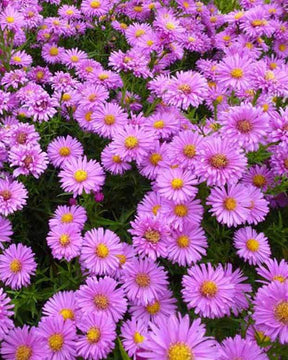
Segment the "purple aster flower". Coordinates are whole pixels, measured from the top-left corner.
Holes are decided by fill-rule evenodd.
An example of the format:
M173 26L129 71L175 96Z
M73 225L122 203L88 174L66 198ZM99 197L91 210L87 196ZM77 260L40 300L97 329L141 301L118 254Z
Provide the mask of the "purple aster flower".
M271 187L274 181L274 177L271 170L266 167L268 166L264 165L260 166L261 165L255 165L248 168L241 181L244 184L248 185L252 185L262 190L262 191L266 191L269 187Z
M60 62L65 53L65 49L63 47L59 47L56 43L47 43L43 45L41 54L43 58L47 63L51 64L55 64Z
M145 118L145 122L143 122L143 127L155 134L158 139L169 139L173 135L177 134L180 130L179 113L178 111L171 107L172 108L166 107L168 108L161 109L155 112L147 118Z
M42 350L46 357L54 360L73 359L76 357L75 343L76 339L76 329L74 323L70 320L64 320L62 316L55 316L42 319L38 327L38 333L41 338L43 343Z
M80 289L76 292L78 305L83 313L94 313L98 315L103 315L107 317L111 317L115 323L122 319L127 309L127 301L123 289L118 287L118 283L110 277L99 278L99 280L95 277L88 277L85 284L80 286Z
M287 157L288 151L288 143L286 142L282 142L278 145L273 146L273 152L270 159L271 169L274 175L277 176L288 176L288 155Z
M265 284L268 284L273 281L278 281L282 283L286 281L288 277L288 262L283 259L279 262L275 259L267 259L260 265L256 268L257 274L263 278L265 279L263 280L259 280L259 282L261 282Z
M65 49L65 52L61 58L61 62L65 65L70 69L74 67L76 67L79 62L87 59L88 57L88 55L83 51L76 48L72 48L74 49Z
M78 88L79 92L81 95L79 103L80 106L83 107L88 110L95 110L106 101L109 95L109 93L106 88L100 85L93 85L89 83L83 83L85 84Z
M188 309L193 308L196 314L198 314L203 317L216 318L222 317L230 314L230 310L234 302L235 290L235 286L231 281L231 277L226 276L225 270L220 263L215 270L210 263L206 264L202 264L193 266L188 270L188 275L183 275L182 285L183 287L182 292L184 301L187 303Z
M79 336L76 342L76 347L77 355L82 357L85 359L107 359L108 354L112 351L115 345L116 335L117 337L115 324L110 317L105 314L100 314L90 313L84 315L81 320L77 323L77 327L84 334Z
M60 167L64 164L68 162L72 159L77 159L83 155L83 147L81 143L76 139L69 135L65 137L60 136L54 139L48 146L47 152L50 162L56 167Z
M1 10L0 21L0 27L2 31L7 30L11 30L15 32L20 30L21 27L24 26L24 19L22 14L19 11L18 12L14 6L9 6L8 4L8 6Z
M0 249L2 249L4 248L3 243L7 242L11 242L11 237L13 234L12 226L11 222L7 219L1 216L0 217Z
M143 352L141 352L141 357L152 360L167 359L172 360L177 359L180 355L184 359L200 359L213 360L217 355L216 342L211 338L205 336L205 328L200 319L196 319L191 323L188 315L182 317L179 315L171 315L168 319L164 317L160 323L150 325L151 331L148 335L148 339L143 344Z
M142 260L135 259L128 264L123 271L123 287L129 300L137 304L141 304L145 305L149 304L149 302L159 298L167 289L168 282L167 279L167 274L162 266L158 265L151 260L146 258Z
M234 235L234 245L237 251L238 256L242 258L246 261L251 265L257 265L265 261L270 257L271 253L270 247L267 239L263 233L258 233L251 227L245 227L236 231Z
M20 50L13 53L10 60L10 64L13 65L23 67L28 67L31 65L32 61L32 57L25 52Z
M139 349L141 349L143 344L147 339L148 329L147 323L146 323L141 319L137 319L133 318L124 322L121 328L121 335L123 347L127 351L128 355L134 359L137 357L137 353L141 357L139 353Z
M6 335L4 340L1 346L1 354L4 360L15 360L13 359L22 360L39 360L43 359L43 342L41 338L37 332L36 328L32 327L30 328L26 325L24 325L23 328L17 327L13 329Z
M122 175L126 170L130 170L131 166L128 162L123 160L119 155L117 151L109 144L103 150L101 154L101 162L104 168L108 171L115 175L117 174Z
M49 299L43 307L42 311L44 316L50 317L53 316L57 316L61 315L65 321L68 319L73 321L75 320L79 320L80 314L80 310L77 303L76 299L75 292L71 291L64 291L56 293L53 297Z
M49 225L51 228L57 226L59 226L65 224L71 224L75 225L80 229L78 230L82 230L87 219L87 216L85 208L81 206L73 205L71 206L58 206L56 210L55 211L54 216L49 221Z
M4 89L6 89L7 90L10 86L14 89L18 89L20 85L24 86L23 85L28 82L27 75L25 71L21 69L13 70L7 71L4 75L1 80L1 84L4 85Z
M4 340L3 339L9 330L14 327L13 321L9 318L14 314L12 310L14 306L10 303L10 299L3 290L3 288L0 288L0 306L1 310L0 317L0 340Z
M103 275L109 275L111 271L116 270L119 264L119 260L117 255L121 253L122 249L122 245L119 237L115 233L110 230L104 230L104 228L93 229L85 233L84 240L81 252L81 256L80 260L82 265L89 270L90 274Z
M83 240L78 226L70 223L65 223L57 226L53 226L48 235L46 240L49 247L51 248L53 257L60 260L64 258L65 260L70 261L74 258L80 255Z
M223 340L222 344L218 347L219 355L216 360L223 360L240 359L245 360L268 360L269 358L257 344L257 343L248 339L244 339L239 335L237 335L233 338L230 337Z
M47 121L55 115L57 111L56 108L59 105L56 99L49 96L49 94L44 91L42 91L37 93L26 102L24 108L27 108L29 114L33 119L33 121L37 121L41 122L43 121Z
M108 13L109 10L111 5L108 0L83 0L81 4L81 10L84 15L90 17L95 17L93 16L99 17Z
M94 160L87 160L86 155L82 158L72 158L70 161L63 165L63 170L61 170L59 174L60 180L62 187L65 191L73 192L73 196L81 195L84 190L87 194L91 191L99 191L104 183L105 177L104 172L102 168L99 163Z
M146 194L143 199L137 206L137 213L140 217L141 215L145 215L149 216L152 215L156 216L157 214L160 215L161 211L161 206L163 201L158 192L151 191Z
M248 207L249 211L247 218L248 225L249 224L257 224L265 219L266 216L269 212L269 206L268 208L269 203L264 197L264 195L260 189L255 187L251 185L252 186L246 186L246 190L247 194L249 197L250 203Z
M9 101L10 103L10 94L7 92L3 92L5 91L0 90L0 115L3 115L4 111L7 112L9 110L10 106Z
M31 283L30 277L35 274L36 266L37 266L34 257L34 255L30 247L25 246L20 243L16 245L12 243L0 256L0 278L5 284L9 286L13 289L18 289L23 286L27 286Z
M19 123L16 125L12 125L9 131L9 144L8 144L11 148L12 146L27 145L33 145L33 146L37 144L40 138L39 134L38 133L35 129L34 125L25 123Z
M264 36L270 37L274 31L273 26L270 24L268 11L261 5L255 7L256 3L253 8L245 12L245 14L241 20L240 25L240 29L244 31L250 38L255 38L259 37Z

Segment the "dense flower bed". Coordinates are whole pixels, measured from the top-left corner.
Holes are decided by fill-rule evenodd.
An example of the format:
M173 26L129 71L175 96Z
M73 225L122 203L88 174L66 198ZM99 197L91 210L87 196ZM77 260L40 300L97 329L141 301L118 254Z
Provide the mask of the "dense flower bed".
M170 360L248 360L287 359L288 327L288 217L286 192L288 187L288 64L288 8L286 0L263 0L217 1L220 6L189 0L127 0L2 0L0 6L0 351L3 360L141 359Z

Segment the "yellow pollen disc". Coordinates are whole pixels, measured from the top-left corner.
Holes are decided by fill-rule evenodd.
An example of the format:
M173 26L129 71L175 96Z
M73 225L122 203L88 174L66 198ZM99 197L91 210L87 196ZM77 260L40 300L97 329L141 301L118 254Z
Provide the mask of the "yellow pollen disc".
M233 78L238 79L242 78L244 73L243 74L243 70L239 68L236 68L232 70L231 73L230 73Z
M114 115L110 114L110 116L108 113L106 116L105 114L104 121L106 125L113 125L115 123L115 119L116 119Z
M109 78L109 75L104 73L100 74L98 76L99 81L100 80L105 80Z
M228 160L226 156L227 155L221 154L215 154L210 158L210 162L211 166L217 169L221 169L225 168L228 164Z
M234 15L234 19L238 20L239 19L243 17L244 15L244 13L243 12L239 12Z
M59 20L55 20L54 19L53 24L57 26L60 25L60 21Z
M67 101L71 100L71 95L68 93L64 93L62 96L62 101Z
M125 140L125 147L128 149L133 149L137 147L138 145L138 139L134 136L128 136Z
M255 333L254 337L257 342L263 343L268 342L270 341L270 337L266 336L264 332L262 331L255 331Z
M97 95L95 94L91 94L88 96L88 100L91 102L93 102L97 99Z
M9 24L14 23L15 19L13 18L15 17L10 16L6 17L6 19L7 23L11 23Z
M216 23L217 21L217 17L215 16L211 16L210 19L211 24L212 23Z
M253 126L250 121L246 120L239 120L238 122L237 120L236 128L242 133L249 133L253 128Z
M74 13L75 12L71 9L67 9L69 10L66 10L66 14L69 15L73 15Z
M216 82L210 81L209 80L208 85L210 88L216 87Z
M123 254L119 254L115 256L119 259L120 266L124 265L125 264L127 260L125 255Z
M158 153L154 153L152 154L151 154L149 159L151 164L155 166L158 165L159 161L163 160L162 159L162 156Z
M95 305L99 310L103 310L107 309L109 305L109 301L107 297L107 296L101 294L97 294L96 296L95 294L94 301L93 299Z
M88 331L86 337L89 343L91 344L95 344L99 341L101 336L101 332L100 332L99 328L95 327L91 327Z
M64 157L69 156L71 153L71 151L69 147L64 147L66 146L62 147L59 149L59 155L63 156Z
M145 337L140 334L139 332L135 332L134 336L133 338L135 343L138 344L142 343L144 341Z
M120 28L124 29L124 30L128 28L127 24L124 23L120 23Z
M178 86L178 90L182 91L184 94L190 94L191 92L191 87L187 84L183 84Z
M231 40L231 36L227 35L224 35L223 38L224 41L228 41Z
M176 26L171 22L167 22L165 26L167 30L174 30Z
M51 36L52 35L48 33L44 33L44 37L45 39L49 39Z
M277 320L286 325L288 325L288 301L282 301L275 307L274 314Z
M44 76L44 75L43 71L38 71L36 74L36 78L39 80L41 80Z
M149 46L152 46L154 43L154 41L152 40L147 40L146 44Z
M73 217L72 213L68 212L68 213L63 214L61 218L61 222L64 223L71 223L73 221Z
M148 287L150 284L150 278L148 274L144 273L138 273L136 276L135 280L136 284L140 287Z
M118 164L122 163L122 161L119 155L113 155L112 158L113 162Z
M62 234L59 239L60 244L64 247L68 246L70 243L70 238L68 234Z
M20 261L21 260L15 259L13 260L12 260L9 267L10 267L10 269L13 273L17 273L21 271L22 267L22 265Z
M159 232L155 230L147 230L144 235L145 239L149 242L153 244L154 244L158 243L161 237Z
M175 215L177 215L179 217L184 217L188 214L188 210L187 206L183 205L184 204L180 204L175 206L174 211Z
M179 178L175 178L171 181L171 185L174 190L178 190L182 189L182 188L184 184L183 180Z
M143 11L143 7L139 6L135 6L134 9L135 12L142 12Z
M150 3L148 6L149 9L151 10L155 8L155 3Z
M93 72L93 67L89 66L88 65L85 69L86 72L91 73Z
M159 204L155 205L152 207L152 212L154 215L155 217L157 215L158 211L161 207L161 205L157 205Z
M139 29L135 32L135 36L136 38L140 37L145 34L145 30L143 29Z
M85 116L85 120L88 122L92 121L91 120L92 112L90 111L86 113Z
M15 360L30 360L32 356L32 351L31 347L30 347L26 345L20 345L19 347L18 345L15 355Z
M251 25L254 27L263 26L264 24L263 20L258 19L253 21L252 20Z
M64 343L64 339L62 335L62 334L57 333L55 334L50 336L48 340L48 342L50 349L56 352L56 351L60 351L62 348Z
M131 57L127 56L125 56L123 60L124 63L128 63L133 59Z
M254 174L252 182L254 186L261 188L262 187L267 183L266 179L263 175L259 174L255 175Z
M254 47L254 46L251 42L247 42L245 45L245 47L249 49L253 49Z
M168 350L168 354L167 359L170 360L194 360L194 357L189 346L182 342L176 342L178 343L171 344Z
M183 7L186 9L188 9L190 6L188 2L184 1L183 3Z
M196 39L194 37L190 36L188 37L188 41L192 43L196 41Z
M156 300L156 301L151 304L147 305L146 308L147 312L151 315L153 315L157 314L160 310L160 305L159 301Z
M281 275L277 275L273 277L273 280L280 281L278 282L282 283L287 279L283 276Z
M183 150L183 154L187 157L191 159L192 158L196 155L196 148L195 146L191 144L188 144L184 146Z
M230 197L229 197L225 199L224 204L223 204L225 209L229 211L231 211L235 210L235 209L237 205L237 203L235 199Z
M277 67L277 63L273 62L272 61L269 65L269 67L271 70L275 70Z
M20 63L21 62L21 58L18 56L14 56L13 59L14 61Z
M268 70L267 72L266 70L265 76L265 80L270 81L268 80L273 80L275 79L275 75L274 75L273 71Z
M99 1L94 1L90 2L90 4L91 8L96 9L100 7L101 6L101 2Z
M181 248L187 248L189 245L190 241L188 236L184 235L180 235L177 239L176 241L178 246Z
M2 200L7 201L11 198L12 194L9 190L3 190L0 192L0 196L4 199Z
M56 56L60 53L59 52L58 48L54 47L51 47L49 53L51 56Z
M259 248L259 242L255 239L249 239L246 243L246 248L251 251L254 252L256 252Z
M287 48L288 47L284 44L280 44L278 47L279 51L283 52L282 51L284 52Z
M224 98L222 95L220 95L216 97L216 101L219 105L220 104L223 102Z
M77 170L74 174L74 179L78 182L80 183L84 181L88 178L88 174L87 171L83 170Z
M163 129L165 125L165 124L163 120L159 120L155 122L154 121L153 127L156 129Z
M62 316L64 320L71 319L69 320L74 320L74 313L71 309L65 308L63 309L59 312Z
M97 245L96 250L96 255L99 257L103 259L107 257L109 254L109 250L107 246L105 244L101 243Z
M70 58L72 62L78 62L79 61L79 57L75 55L72 55Z
M201 286L200 289L201 294L206 297L214 297L216 294L218 290L218 288L215 282L207 280L208 281L204 281Z

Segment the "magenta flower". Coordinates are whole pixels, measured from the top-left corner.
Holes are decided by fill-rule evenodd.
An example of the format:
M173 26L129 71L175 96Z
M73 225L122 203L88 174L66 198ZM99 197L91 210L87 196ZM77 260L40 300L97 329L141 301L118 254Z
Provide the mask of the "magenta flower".
M0 214L6 216L13 213L18 210L21 210L26 204L26 200L28 196L27 190L21 182L4 179L0 179Z
M129 356L134 358L142 347L147 338L148 332L148 328L147 324L142 319L138 319L133 318L124 322L121 328L121 333L122 343L124 348L127 352Z
M115 149L114 150L110 143L103 150L101 154L101 162L105 170L109 171L110 172L115 175L120 174L118 175L122 175L126 170L130 170L131 166L128 162L123 160L123 159Z
M247 171L243 176L242 180L241 181L243 184L252 185L262 190L263 191L267 191L268 187L272 187L272 186L274 182L274 177L272 171L268 169L266 165L254 165L247 169Z
M52 317L61 315L65 321L68 319L73 321L79 319L80 314L80 310L77 303L74 291L61 291L63 292L58 292L51 297L46 303L43 307L43 315L48 317Z
M80 230L82 230L87 219L86 209L81 206L73 205L70 206L58 206L53 216L54 217L49 220L49 224L50 228L66 224L76 225L79 229Z
M265 279L263 280L259 280L259 282L263 282L264 284L268 284L273 281L278 281L282 283L286 281L288 277L288 262L283 259L279 262L275 259L268 259L265 261L260 265L256 268L257 274L263 278Z
M11 301L4 291L3 288L0 288L0 306L1 310L0 317L0 340L4 340L3 339L10 329L14 327L13 321L9 318L12 317L14 313L12 310L14 306L9 302Z
M4 248L3 243L12 241L11 240L11 237L13 234L12 226L10 221L7 219L1 216L0 217L0 249L2 249Z

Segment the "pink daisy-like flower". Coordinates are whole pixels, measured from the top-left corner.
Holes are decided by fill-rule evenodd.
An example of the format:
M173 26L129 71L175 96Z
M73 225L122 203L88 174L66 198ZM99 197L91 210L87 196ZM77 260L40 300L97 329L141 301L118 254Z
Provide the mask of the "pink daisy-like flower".
M132 228L128 231L132 234L133 245L137 253L143 257L147 255L149 257L155 261L158 257L167 257L167 237L169 233L169 228L161 216L146 215L136 216L136 220L130 223Z
M26 200L28 196L27 190L21 182L4 179L0 179L0 214L6 216L13 213L18 210L21 210L26 203Z
M263 278L265 279L263 280L259 280L259 282L261 282L265 284L268 284L273 281L278 281L281 283L285 282L288 278L288 262L283 259L279 262L275 259L266 259L263 263L256 268L257 274Z
M93 85L89 83L85 83L80 87L78 89L81 96L79 100L79 105L84 108L91 111L95 110L104 103L107 99L109 95L109 93L107 89L101 85Z
M266 191L269 187L271 187L274 181L274 177L272 171L265 165L259 166L261 165L253 165L255 166L251 166L243 176L241 181L243 184L252 185L262 190L262 191Z
M29 328L26 324L21 328L17 327L13 329L6 335L4 340L1 345L1 354L4 360L39 360L43 359L43 342L37 331L34 327Z
M108 354L111 352L115 345L116 333L116 328L115 324L110 317L105 314L100 314L90 313L84 315L81 320L76 325L83 334L78 336L76 343L76 347L77 355L85 359L107 359Z
M98 315L104 315L107 317L111 317L115 323L122 319L127 309L127 301L123 289L118 287L118 283L110 277L99 278L99 280L95 277L89 277L84 285L81 285L79 289L76 294L77 301L80 308L83 313L94 313Z
M263 262L269 258L271 254L270 246L269 245L268 240L263 233L256 234L258 233L251 227L245 227L236 231L234 235L234 245L237 251L238 256L242 258L246 261L251 265L259 264Z
M14 305L10 303L10 299L6 294L3 289L4 288L0 288L0 306L1 310L0 317L0 340L2 340L10 329L13 328L14 324L12 320L9 318L13 316L13 314L14 314L12 310L14 306Z
M28 67L31 65L32 61L32 57L29 55L24 51L17 51L12 54L10 62L12 66L13 65L14 65L22 67Z
M252 186L246 186L246 191L250 202L248 207L249 211L247 218L248 225L249 224L257 224L265 219L266 216L269 212L269 206L268 208L269 203L264 197L263 193L260 189L255 187L251 185Z
M110 4L108 0L83 0L81 4L81 10L83 14L90 17L94 16L99 17L108 13L110 6Z
M61 62L65 65L70 69L74 67L76 67L79 62L87 59L88 57L88 55L83 51L76 48L72 48L74 49L65 49L65 53L61 58Z
M183 275L182 285L183 287L182 292L184 301L187 303L188 309L193 308L196 314L198 314L203 317L216 318L222 317L229 314L234 301L235 287L233 283L231 283L231 278L226 276L225 271L220 263L215 270L210 263L206 264L195 265L188 270L188 275Z
M73 224L69 223L65 223L65 224L53 227L48 234L47 239L47 245L51 248L53 257L60 260L64 258L68 261L70 261L74 258L80 255L83 240L80 231L79 227Z
M147 339L148 329L147 323L145 323L142 319L138 319L133 318L124 322L121 328L121 333L122 343L124 348L127 352L129 356L136 360L138 354L140 357L139 350Z
M163 318L159 323L150 325L151 331L148 335L148 339L143 344L143 352L141 352L141 357L151 360L167 359L172 360L177 359L180 355L184 359L200 359L211 360L217 358L217 353L216 342L211 338L205 336L205 326L201 323L200 319L196 319L191 323L188 314L183 317L179 314L177 315L172 315L168 318Z
M111 271L116 270L119 264L119 260L117 255L121 253L122 245L118 236L113 232L107 229L100 228L96 229L96 228L86 232L81 252L81 256L80 260L82 264L85 268L89 269L90 274L103 275L109 275Z
M37 264L36 264L33 253L30 248L19 243L18 245L13 244L8 247L0 256L0 278L5 284L9 286L13 289L18 289L23 286L27 286L31 283L30 277L35 274Z
M167 275L163 267L158 265L151 260L147 258L143 259L135 260L127 265L123 271L123 287L129 300L137 304L147 305L149 302L159 298L167 289L168 282L167 279Z
M203 76L196 72L190 71L178 71L176 75L172 77L169 84L167 84L167 89L162 96L162 98L167 104L181 108L185 110L191 105L195 107L199 106L204 100L208 93L208 87L206 79Z
M168 107L155 112L147 118L145 118L145 122L143 124L144 128L145 128L149 131L153 132L158 139L169 139L173 135L177 134L179 132L180 124L179 119L179 115L178 111Z
M239 147L226 138L211 137L204 142L199 153L199 161L195 165L195 173L201 177L202 181L206 181L209 186L214 185L222 186L227 183L234 184L241 178L247 166L247 159Z
M131 166L128 162L123 160L115 149L109 143L103 150L101 154L101 162L105 170L106 170L116 175L117 174L122 175L126 170L130 170Z
M189 266L196 262L206 255L206 250L208 246L207 240L204 232L202 228L198 226L192 225L188 223L183 226L182 230L174 230L168 237L166 242L167 250L167 256L169 260L182 266Z
M87 219L86 209L81 206L73 205L71 206L58 206L56 210L55 211L53 218L49 220L49 225L51 228L57 226L65 224L71 224L76 225L81 231Z
M38 327L38 333L41 338L43 343L42 350L46 357L50 359L56 360L73 359L76 357L75 344L76 338L76 329L74 323L70 320L64 320L62 316L55 316L42 319Z
M254 312L253 317L256 326L261 331L262 331L274 341L278 338L281 344L287 344L288 340L288 282L273 281L271 284L259 288L254 301Z
M11 241L11 237L13 234L12 226L11 222L7 219L0 216L0 249L3 249L3 243L6 243Z
M230 337L223 340L222 344L218 348L219 354L216 360L229 360L233 359L250 360L267 360L269 359L262 349L258 346L256 342L247 339L243 339L240 335L237 335L233 338Z
M174 168L161 171L156 178L156 182L155 187L159 193L162 197L175 202L175 203L179 203L187 201L192 199L196 196L198 189L194 185L198 185L198 182L192 173L188 170L183 170L180 168Z
M44 60L48 63L52 64L59 63L64 55L65 54L65 50L63 47L59 47L56 43L48 43L43 45L41 54Z
M211 205L212 207L209 211L216 217L218 222L225 224L229 227L238 225L242 224L246 221L249 214L249 207L250 203L249 192L247 195L247 187L241 184L234 185L228 185L227 189L223 187L219 188L212 188L210 194L207 199L207 205Z
M25 104L24 109L28 108L27 109L28 113L28 116L32 117L33 121L37 121L41 122L43 121L47 121L55 115L57 111L55 107L59 106L58 101L54 98L50 97L48 93L44 91L42 91L34 94Z
M11 30L15 32L20 30L21 27L24 26L24 18L22 14L18 11L16 9L14 6L9 6L9 5L3 9L1 9L0 22L0 26L2 31L7 30Z
M43 310L43 315L48 317L61 315L65 321L68 319L73 321L78 320L80 315L80 311L76 299L75 292L71 291L63 291L57 293L53 295L53 297L49 299L43 307L42 312Z
M69 135L65 137L60 136L56 138L48 145L47 152L50 162L56 167L60 167L72 159L76 159L83 156L83 147L81 143L76 139Z
M91 191L99 191L104 183L105 177L104 172L102 168L99 163L94 160L87 160L86 156L83 157L73 158L70 161L63 165L63 169L60 171L59 175L62 188L66 191L73 192L73 196L81 195L84 190L87 194Z
M25 123L20 123L12 126L9 131L9 145L10 147L14 146L23 145L35 145L39 142L40 137L38 133L35 129L34 125Z
M158 192L151 191L146 194L143 199L137 206L137 214L140 215L152 215L157 216L157 214L160 215L161 211L161 206L163 201Z

